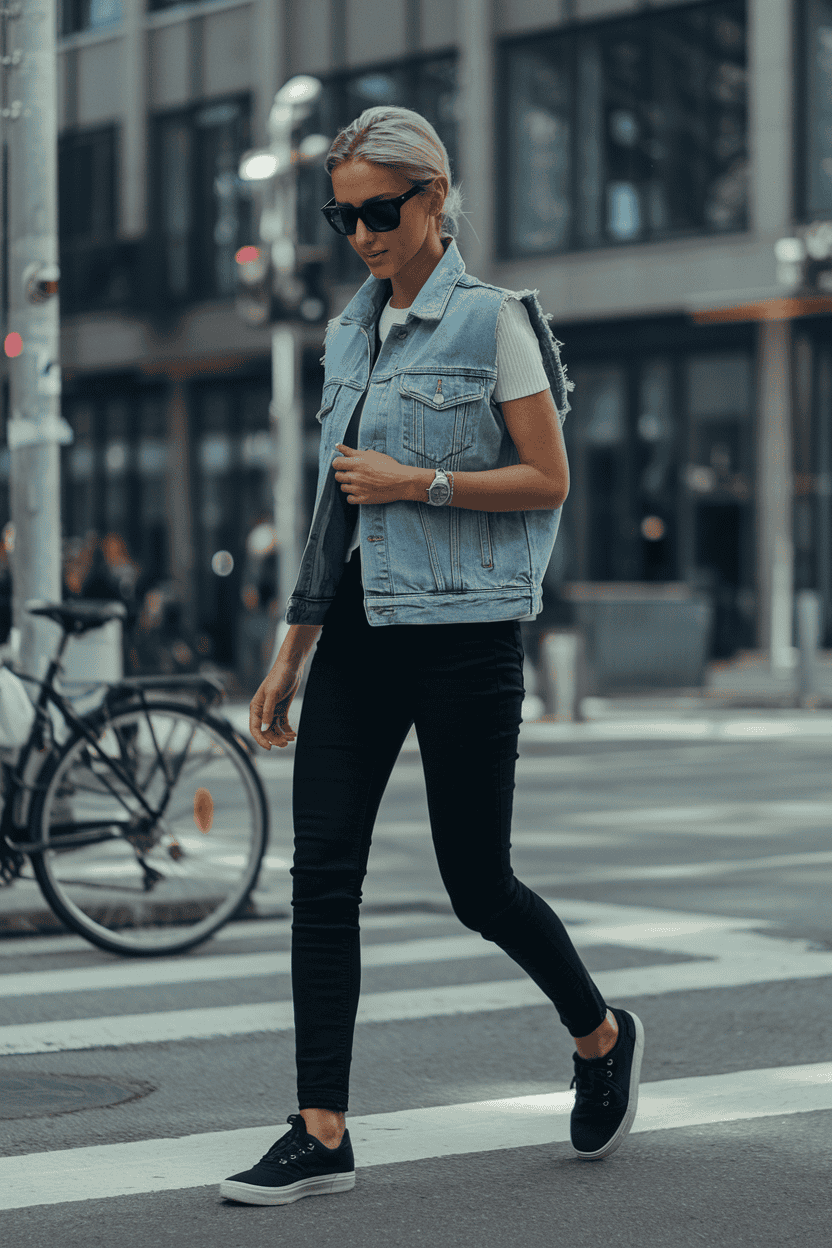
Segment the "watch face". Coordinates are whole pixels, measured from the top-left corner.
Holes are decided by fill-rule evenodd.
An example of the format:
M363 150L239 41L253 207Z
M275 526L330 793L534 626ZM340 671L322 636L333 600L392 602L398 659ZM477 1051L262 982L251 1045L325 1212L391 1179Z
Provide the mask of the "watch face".
M435 504L444 504L450 496L450 488L446 481L435 481L430 488L429 495L431 502Z

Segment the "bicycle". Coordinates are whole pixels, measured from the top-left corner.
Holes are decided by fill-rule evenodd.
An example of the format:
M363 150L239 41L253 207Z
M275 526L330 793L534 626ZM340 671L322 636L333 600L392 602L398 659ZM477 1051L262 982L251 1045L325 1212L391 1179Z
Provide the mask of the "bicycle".
M220 680L209 674L134 676L106 685L102 701L92 711L79 715L55 683L69 638L127 614L122 603L49 602L31 599L25 609L60 624L64 633L43 680L16 671L18 677L40 686L30 732L14 763L2 760L4 805L0 819L0 883L11 885L30 865L44 898L58 918L99 948L127 956L158 956L182 952L203 942L242 910L258 878L269 837L268 804L247 743L228 721L211 712L225 694Z

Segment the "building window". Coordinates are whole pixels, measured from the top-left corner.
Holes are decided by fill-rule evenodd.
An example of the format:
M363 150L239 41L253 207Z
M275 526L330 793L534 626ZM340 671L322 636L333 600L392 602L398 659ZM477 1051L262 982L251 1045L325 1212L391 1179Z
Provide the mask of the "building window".
M154 129L154 197L155 233L161 244L155 249L163 298L167 303L233 295L236 281L234 255L239 246L249 241L252 228L252 204L249 187L238 176L239 157L249 146L249 100L236 99L216 102L157 118Z
M714 604L713 656L728 656L739 647L754 645L754 500L752 352L748 344L720 350L715 337L703 348L660 346L662 332L647 323L630 335L620 326L606 340L625 339L618 348L582 360L579 349L570 358L570 372L576 382L572 411L563 427L573 481L549 573L551 582L684 582Z
M143 287L141 245L137 240L117 241L117 218L118 148L116 126L109 126L88 131L66 133L60 137L58 154L59 248L61 272L61 310L65 314L98 309L137 307L141 304Z
M122 17L122 7L121 0L62 0L61 11L61 34L66 35L89 30L94 30L111 25L120 21Z
M818 218L825 219L832 217L832 0L807 0L805 9L804 66L804 123L803 127L804 159L803 215L810 220Z
M59 234L62 242L71 243L108 242L114 236L116 225L116 130L113 125L93 131L65 134L59 138L58 175L59 197Z
M247 679L253 679L258 666L269 661L258 653L246 659L247 643L258 630L267 629L276 589L276 555L273 542L261 541L266 529L273 535L274 505L274 443L269 418L270 386L267 379L198 382L192 390L195 470L195 543L197 555L196 581L201 627L212 639L214 657L220 664L248 663ZM230 552L233 562L229 576L217 575L212 564L215 554L222 550Z
M335 75L325 80L323 96L319 105L305 122L301 134L324 133L332 138L367 108L379 105L392 105L414 109L430 121L447 148L452 175L456 177L457 159L457 58L455 53L439 56L429 56L352 73ZM332 195L330 178L322 168L300 170L298 215L300 243L332 247L333 269L339 281L352 282L368 277L367 267L355 253L347 239L337 239L318 210Z
M746 21L744 0L721 2L651 14L503 44L498 79L501 96L498 112L504 119L499 164L504 195L500 225L500 252L508 257L747 229L747 146Z

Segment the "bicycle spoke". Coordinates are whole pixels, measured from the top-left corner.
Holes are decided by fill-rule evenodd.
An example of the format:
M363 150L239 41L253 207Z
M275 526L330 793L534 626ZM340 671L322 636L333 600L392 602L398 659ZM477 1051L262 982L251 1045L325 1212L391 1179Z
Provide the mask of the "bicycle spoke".
M98 726L100 755L80 736L65 744L40 797L34 842L47 841L50 847L33 856L36 874L48 901L63 919L96 943L117 952L158 953L183 949L201 941L236 912L257 877L266 842L267 814L262 787L244 747L226 730L184 704L155 702L151 707L123 707ZM214 803L214 819L207 834L195 826L193 803L196 787L209 787ZM143 803L130 789L133 784L141 792Z

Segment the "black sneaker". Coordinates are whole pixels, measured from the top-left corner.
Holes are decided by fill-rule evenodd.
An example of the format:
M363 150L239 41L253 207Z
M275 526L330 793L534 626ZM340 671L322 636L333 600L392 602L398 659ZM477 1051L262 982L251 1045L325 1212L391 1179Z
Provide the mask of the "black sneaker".
M289 1115L291 1130L278 1140L252 1169L232 1176L219 1184L219 1195L228 1199L253 1205L278 1205L291 1203L305 1196L342 1192L352 1189L355 1184L354 1157L348 1130L337 1149L329 1149L308 1133L302 1115Z
M570 1121L571 1142L578 1156L585 1160L601 1160L616 1150L630 1131L636 1115L639 1080L644 1047L644 1030L640 1019L632 1013L611 1007L619 1028L619 1033L615 1046L601 1058L584 1059L574 1052L575 1075L570 1086L576 1088L576 1098Z

